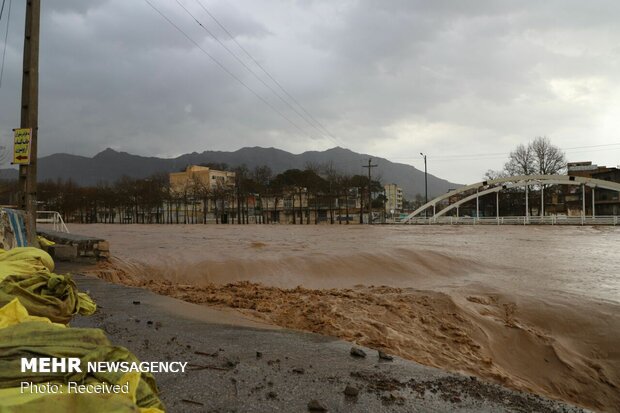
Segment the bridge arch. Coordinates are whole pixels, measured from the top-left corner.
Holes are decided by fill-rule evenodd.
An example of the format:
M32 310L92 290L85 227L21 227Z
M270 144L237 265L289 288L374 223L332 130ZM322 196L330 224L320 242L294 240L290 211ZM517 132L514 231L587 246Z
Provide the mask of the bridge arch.
M526 191L526 212L528 203L528 190L530 185L571 185L582 186L584 191L586 186L590 187L594 191L595 188L605 189L620 192L620 183L613 182L591 178L565 175L520 175L483 181L461 187L437 197L423 205L400 221L406 223L420 216L422 212L432 208L433 212L430 219L435 219L467 202L476 199L478 207L478 201L481 196L493 193L499 194L501 190L518 187L525 187ZM451 203L440 211L436 211L437 204L445 200L474 190L477 191L455 202ZM583 208L585 211L585 197L582 198ZM592 198L594 215L594 195Z

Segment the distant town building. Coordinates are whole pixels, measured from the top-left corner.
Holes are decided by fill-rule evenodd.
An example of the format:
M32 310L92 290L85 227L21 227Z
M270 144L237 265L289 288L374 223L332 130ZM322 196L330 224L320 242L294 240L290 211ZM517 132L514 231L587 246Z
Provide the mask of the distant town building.
M567 174L571 176L591 177L595 174L608 171L616 168L609 168L605 166L599 166L594 164L590 161L584 161L580 162L571 162L567 163Z
M567 171L568 175L605 180L620 183L620 169L615 167L599 166L594 164L590 161L572 162L567 164ZM599 216L604 215L620 215L620 201L618 192L604 189L595 189L594 194L594 198L595 214ZM565 198L568 215L580 215L582 210L581 190L577 188L573 187ZM591 209L592 189L586 186L586 214L592 214Z
M386 213L400 213L403 208L403 192L401 188L395 184L387 184L384 186L385 196L386 196L385 209Z
M215 170L205 166L189 165L184 172L169 173L169 179L171 190L178 193L184 192L192 185L202 185L208 190L220 187L234 188L235 184L235 172Z

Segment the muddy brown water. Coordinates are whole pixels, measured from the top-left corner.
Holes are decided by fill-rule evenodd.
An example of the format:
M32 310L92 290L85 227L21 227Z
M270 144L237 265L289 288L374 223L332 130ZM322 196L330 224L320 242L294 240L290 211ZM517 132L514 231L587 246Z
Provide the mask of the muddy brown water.
M335 226L130 225L72 225L72 232L109 239L114 259L92 271L99 276L116 282L141 286L192 302L236 309L247 316L285 327L331 335L372 347L380 348L421 363L486 378L514 388L534 392L600 411L619 411L620 393L620 228L510 226L490 227L426 226Z

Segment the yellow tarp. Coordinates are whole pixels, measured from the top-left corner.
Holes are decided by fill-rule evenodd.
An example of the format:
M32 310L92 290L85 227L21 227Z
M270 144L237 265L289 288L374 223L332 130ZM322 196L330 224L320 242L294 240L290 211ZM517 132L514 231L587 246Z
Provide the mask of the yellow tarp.
M157 395L158 391L153 375L147 373L89 372L84 368L82 372L64 373L34 373L21 371L21 358L46 357L63 358L76 357L81 359L81 366L86 366L89 361L138 362L137 358L125 348L111 345L101 329L67 328L63 325L52 323L48 319L31 316L18 300L15 299L0 309L0 413L11 412L29 412L36 411L57 413L64 412L82 412L97 413L102 412L123 413L127 412L156 413L163 412L163 407ZM62 394L36 394L22 393L21 382L28 382L37 384L54 383L65 385L69 382L77 382L81 384L92 384L103 383L123 385L128 382L130 390L128 394L81 394L63 392Z
M29 315L26 309L16 297L10 303L0 308L0 329L28 321L37 321L47 323L53 323L48 318ZM64 324L55 324L59 326L64 327Z
M56 243L42 236L38 235L37 237L40 247L46 251L47 251L47 248L56 244Z
M96 305L86 293L78 293L77 287L69 276L54 274L54 262L50 255L44 251L31 247L22 247L5 251L0 249L0 306L9 303L13 298L17 297L31 315L47 317L52 321L67 324L74 314L88 315L94 313Z

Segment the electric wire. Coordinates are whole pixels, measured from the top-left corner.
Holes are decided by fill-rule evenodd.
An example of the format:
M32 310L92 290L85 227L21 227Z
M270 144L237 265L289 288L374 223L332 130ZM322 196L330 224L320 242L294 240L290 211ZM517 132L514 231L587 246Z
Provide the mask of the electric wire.
M165 20L208 57L225 72L250 92L263 103L297 129L303 134L312 139L312 137L298 125L280 111L237 76L212 55L208 52L196 41L191 37L154 5L148 0L143 0Z
M291 94L272 76L246 48L242 46L230 32L207 8L200 0L195 0L199 5L211 18L228 36L245 54L268 78L272 80L275 85L300 108L318 127L322 129L324 133L331 137L334 140L338 139L320 122Z
M12 4L12 0L9 1L7 12L7 19L5 36L3 49L2 56L2 60L0 66L0 88L2 87L2 83L3 75L5 64L6 50L8 42L9 26L10 22L11 8ZM2 10L4 10L4 0L3 1ZM2 14L0 13L0 19Z
M175 2L210 36L215 40L238 62L262 84L270 91L281 101L286 105L310 126L318 131L320 135L326 135L323 131L315 126L304 114L300 112L286 100L272 87L268 84L250 67L215 34L211 31L190 11L178 0ZM325 136L336 144L338 143L329 136Z
M7 0L3 0L2 3L2 5L0 9L0 21L2 20L3 10L4 12L5 2Z
M476 153L462 154L440 155L432 158L435 160L453 161L466 160L503 159L510 153L502 152L498 152L494 153ZM615 146L620 145L620 142L615 143L581 146L559 148L562 150L574 154L578 153L603 151L620 149L620 148L615 148L595 150L579 151L575 151L575 149L601 148ZM404 160L417 159L417 157L396 157L390 159L397 159Z

